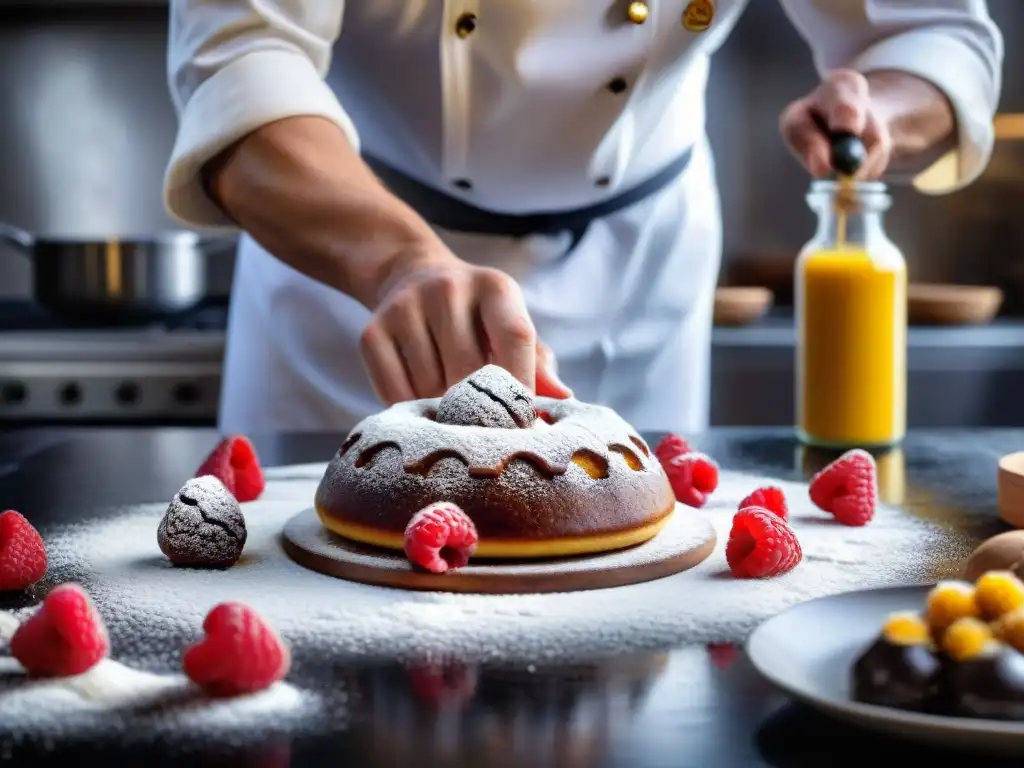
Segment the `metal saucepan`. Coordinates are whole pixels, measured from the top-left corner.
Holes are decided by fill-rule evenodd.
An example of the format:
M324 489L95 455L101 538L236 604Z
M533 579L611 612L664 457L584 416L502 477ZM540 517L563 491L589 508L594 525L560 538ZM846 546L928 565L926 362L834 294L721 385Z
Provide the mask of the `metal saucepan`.
M149 322L181 314L195 308L206 296L206 257L231 250L237 241L234 236L204 237L191 231L175 231L140 239L81 240L39 237L11 225L0 222L0 239L31 258L34 263L34 293L36 301L49 310L69 320L91 322L101 321L122 323Z

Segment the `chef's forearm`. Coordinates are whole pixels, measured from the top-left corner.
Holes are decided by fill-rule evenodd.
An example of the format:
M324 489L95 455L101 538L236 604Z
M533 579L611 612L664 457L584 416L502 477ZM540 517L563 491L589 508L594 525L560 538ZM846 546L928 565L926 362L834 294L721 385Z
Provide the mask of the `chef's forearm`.
M384 187L352 148L342 131L329 121L313 117L296 117L273 123L255 131L206 166L206 187L227 215L269 251L296 270L348 294L371 309L379 299L379 290L397 264L410 259L426 258L446 252L429 226L412 210Z
M893 143L892 154L894 163L911 164L927 163L956 146L956 119L952 105L941 90L926 80L908 73L891 70L871 72L867 76L872 102L878 116L888 124Z

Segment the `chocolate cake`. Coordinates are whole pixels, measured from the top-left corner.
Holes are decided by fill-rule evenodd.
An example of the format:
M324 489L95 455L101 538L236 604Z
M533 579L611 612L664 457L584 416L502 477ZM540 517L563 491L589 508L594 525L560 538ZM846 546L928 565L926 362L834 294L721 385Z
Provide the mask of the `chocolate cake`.
M674 509L675 498L664 472L643 438L612 410L571 399L564 400L536 397L500 367L487 366L451 388L443 398L402 402L365 419L353 429L329 465L314 498L323 525L340 536L369 545L402 550L404 529L416 511L440 500L456 504L472 519L479 535L478 558L537 558L609 551L641 543L657 535Z

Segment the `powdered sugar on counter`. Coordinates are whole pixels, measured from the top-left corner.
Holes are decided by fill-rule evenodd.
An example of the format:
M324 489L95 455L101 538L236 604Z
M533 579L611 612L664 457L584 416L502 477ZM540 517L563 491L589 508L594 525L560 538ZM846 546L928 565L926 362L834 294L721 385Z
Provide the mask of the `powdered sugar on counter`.
M294 725L317 711L318 698L287 683L279 683L263 692L232 699L209 699L183 675L161 675L139 670L109 659L104 660L83 675L60 679L32 679L25 677L18 663L10 658L1 658L0 666L0 726L6 733L16 732L25 739L41 733L52 740L81 733L92 737L115 733L121 737L133 736L156 737L169 733L206 734L224 737L237 730L251 732Z
M5 644L9 642L20 625L18 617L9 612L0 611L0 644Z
M693 570L656 581L613 589L561 594L507 596L413 592L351 583L307 570L288 559L278 541L285 521L311 504L324 464L267 470L267 488L260 501L243 505L249 536L240 562L224 572L175 568L160 553L155 534L166 503L128 509L120 517L73 529L47 542L55 575L83 584L103 616L120 659L158 659L162 664L199 636L204 615L218 602L233 600L246 603L271 622L294 649L313 648L318 654L415 658L434 653L472 658L536 661L666 647L684 644L741 640L757 623L787 607L810 598L866 587L925 581L950 576L976 542L893 508L881 507L871 525L858 529L840 525L811 506L806 485L723 471L717 492L703 510L681 510L678 514L704 515L716 525L720 544L709 559ZM772 580L737 580L728 576L723 550L736 505L754 488L770 484L782 487L790 504L792 524L804 548L804 560L794 571Z

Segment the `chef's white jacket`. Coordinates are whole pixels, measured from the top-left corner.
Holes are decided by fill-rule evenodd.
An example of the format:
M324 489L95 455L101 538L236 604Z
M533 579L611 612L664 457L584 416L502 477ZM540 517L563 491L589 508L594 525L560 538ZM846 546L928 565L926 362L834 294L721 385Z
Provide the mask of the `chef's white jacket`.
M189 225L208 227L231 226L202 188L199 169L215 155L260 126L289 116L316 115L334 122L363 153L476 208L507 213L575 209L613 197L646 179L689 149L693 159L678 180L652 197L595 222L570 252L568 233L517 238L440 231L457 254L471 262L501 267L519 279L538 332L558 356L560 373L580 398L615 407L639 429L698 430L707 425L711 312L720 256L721 232L713 164L705 137L705 90L711 54L726 40L746 1L717 0L709 29L691 32L681 22L689 0L649 0L644 23L632 23L621 0L171 0L169 80L181 123L164 185L170 212ZM221 413L221 429L234 432L345 429L379 407L359 362L358 337L369 316L355 301L299 274L246 238L241 245L233 291ZM991 153L993 116L1000 88L1002 39L982 0L779 0L812 49L817 69L902 70L924 77L944 91L955 109L959 133L956 181L941 180L926 191L943 192L965 185L981 173Z

